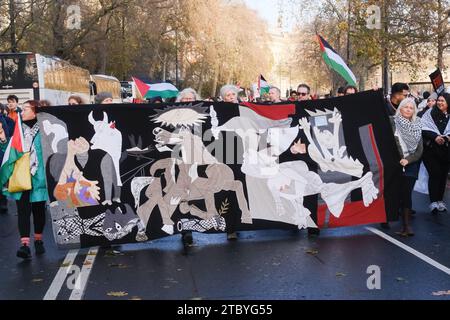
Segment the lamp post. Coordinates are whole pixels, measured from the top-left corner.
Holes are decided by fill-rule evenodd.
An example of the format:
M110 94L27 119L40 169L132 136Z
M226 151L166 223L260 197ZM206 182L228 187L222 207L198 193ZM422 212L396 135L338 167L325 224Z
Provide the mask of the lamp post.
M176 28L175 31L175 42L176 66L175 74L176 78L176 86L178 89L179 85L179 74L178 72L179 68L178 51L178 28Z

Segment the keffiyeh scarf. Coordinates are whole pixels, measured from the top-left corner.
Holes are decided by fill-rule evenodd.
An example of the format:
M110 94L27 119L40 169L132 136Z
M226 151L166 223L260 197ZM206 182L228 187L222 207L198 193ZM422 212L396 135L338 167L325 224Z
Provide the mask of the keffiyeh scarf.
M422 126L421 119L417 118L414 122L407 119L400 115L394 117L396 129L396 134L399 138L403 153L405 157L415 152L422 137Z

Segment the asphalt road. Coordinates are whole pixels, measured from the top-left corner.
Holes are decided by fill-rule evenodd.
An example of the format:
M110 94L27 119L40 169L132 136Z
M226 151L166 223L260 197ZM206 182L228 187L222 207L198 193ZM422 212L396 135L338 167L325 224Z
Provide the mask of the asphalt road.
M241 232L238 242L227 242L225 234L210 235L194 234L194 247L184 248L178 235L146 243L121 246L116 253L108 252L103 249L59 250L54 243L49 228L45 234L46 254L28 261L23 261L15 256L19 244L16 224L17 218L14 204L10 203L9 213L0 217L0 300L30 299L67 300L72 299L99 300L141 300L198 300L222 299L231 300L277 300L344 299L407 300L414 299L435 300L450 299L450 212L433 216L429 213L427 197L420 194L414 194L414 207L417 212L412 224L417 236L404 239L394 234L399 228L399 223L392 223L392 230L381 230L378 225L324 230L318 238L309 238L305 231L296 232L279 230ZM369 265L379 269L379 284L372 278L378 274L367 273ZM378 284L379 288L368 289L368 279L370 284ZM450 205L450 193L446 200ZM74 282L79 274L80 282Z

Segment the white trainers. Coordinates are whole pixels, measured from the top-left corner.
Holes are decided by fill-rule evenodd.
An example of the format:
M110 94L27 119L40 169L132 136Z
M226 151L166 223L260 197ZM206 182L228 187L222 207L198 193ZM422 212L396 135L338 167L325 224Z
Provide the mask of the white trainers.
M437 202L432 202L429 207L430 211L433 212L439 211L439 203Z
M447 209L446 205L443 201L439 201L438 204L438 208L437 206L438 211L443 212L443 211L447 211Z

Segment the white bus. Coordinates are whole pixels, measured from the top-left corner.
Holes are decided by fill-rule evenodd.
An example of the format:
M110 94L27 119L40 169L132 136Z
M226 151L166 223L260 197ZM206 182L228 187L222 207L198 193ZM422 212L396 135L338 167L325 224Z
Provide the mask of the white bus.
M91 84L90 74L88 70L75 66L59 58L30 53L0 53L0 103L6 103L7 95L16 95L19 99L19 103L29 100L47 100L53 105L67 105L69 96L74 95L78 95L83 99L85 103L90 103L92 99Z

